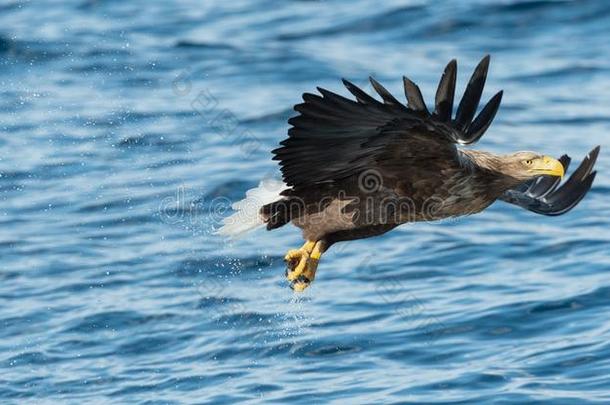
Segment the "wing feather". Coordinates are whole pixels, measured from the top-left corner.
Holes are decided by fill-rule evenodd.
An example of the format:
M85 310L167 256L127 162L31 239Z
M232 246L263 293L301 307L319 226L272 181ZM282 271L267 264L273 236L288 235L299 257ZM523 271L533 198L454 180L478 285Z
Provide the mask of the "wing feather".
M429 114L428 110L426 106L420 89L416 84L409 79L403 75L403 84L406 98L408 102L407 107L410 110L428 116Z
M457 63L455 58L448 63L440 80L437 90L435 100L435 107L434 116L441 122L448 122L450 121L453 109L453 103L455 90L457 69Z
M494 119L501 102L503 91L498 91L485 106L473 122L467 127L466 136L460 139L460 143L465 144L470 144L478 141L480 138L486 131Z
M488 55L477 66L458 108L456 120L451 119L454 99L457 65L454 59L446 67L436 93L434 114L429 113L418 86L404 76L403 81L407 102L406 106L389 93L387 89L374 79L370 78L371 85L384 102L379 101L346 79L342 82L355 99L350 99L319 87L319 94L303 93L303 102L293 108L300 114L288 120L290 127L287 138L280 143L280 147L274 150L274 159L279 161L284 180L288 186L299 187L339 180L368 168L400 168L406 170L431 158L451 163L457 161L455 144L466 144L474 142L480 138L490 125L500 104L501 92L493 97L474 121L470 122L476 111L484 85L489 59Z
M470 124L474 117L480 101L486 80L490 59L489 55L486 55L477 66L470 79L465 91L464 96L458 106L456 114L455 124L460 130L464 130L468 124Z
M405 108L395 97L390 94L388 90L384 87L372 77L369 77L370 82L375 90L382 98L385 104L401 108Z

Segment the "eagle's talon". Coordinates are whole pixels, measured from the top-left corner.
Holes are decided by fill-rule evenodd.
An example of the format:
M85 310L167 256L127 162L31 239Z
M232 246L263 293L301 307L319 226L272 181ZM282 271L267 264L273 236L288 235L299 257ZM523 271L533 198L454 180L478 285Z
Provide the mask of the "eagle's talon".
M286 266L286 275L287 275L295 269L298 264L298 261L296 260L285 260Z
M294 281L305 271L307 267L307 263L309 259L309 253L304 250L298 250L294 251L290 251L286 256L287 266L287 272L286 276L289 281Z
M311 284L311 280L307 277L303 275L301 275L295 280L290 283L290 287L293 291L300 292L301 292L307 288Z
M285 257L286 266L287 266L285 273L286 277L290 283L290 288L298 292L302 291L309 286L314 279L321 253L321 246L320 242L314 242L308 241L302 248L290 250Z
M309 257L309 253L303 249L294 249L289 251L286 255L284 259L286 263L286 276L291 280L297 277L305 266L305 262ZM293 274L298 271L298 273L293 276Z

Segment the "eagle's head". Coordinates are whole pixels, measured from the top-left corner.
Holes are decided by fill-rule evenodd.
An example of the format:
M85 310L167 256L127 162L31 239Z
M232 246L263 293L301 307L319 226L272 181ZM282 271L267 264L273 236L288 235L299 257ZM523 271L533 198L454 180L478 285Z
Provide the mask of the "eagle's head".
M520 151L513 154L502 156L502 173L516 179L522 180L526 180L543 175L548 176L552 176L563 177L565 171L564 167L560 161L552 157L528 151Z

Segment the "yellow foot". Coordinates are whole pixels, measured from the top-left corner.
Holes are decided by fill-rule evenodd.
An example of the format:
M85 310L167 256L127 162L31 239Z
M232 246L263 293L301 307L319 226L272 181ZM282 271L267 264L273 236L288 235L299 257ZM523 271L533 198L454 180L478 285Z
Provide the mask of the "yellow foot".
M285 260L287 264L286 276L290 283L290 287L297 292L301 292L309 286L314 279L321 253L319 243L308 241L302 248L290 250L285 256Z

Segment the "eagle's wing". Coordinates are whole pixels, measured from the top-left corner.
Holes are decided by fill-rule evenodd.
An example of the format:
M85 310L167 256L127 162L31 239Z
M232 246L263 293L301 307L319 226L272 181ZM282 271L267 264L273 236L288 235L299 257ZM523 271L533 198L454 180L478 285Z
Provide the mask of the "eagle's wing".
M497 93L474 119L486 79L490 57L486 55L475 69L457 109L456 116L452 118L457 66L454 59L446 67L436 93L434 113L429 113L418 86L404 76L404 88L408 102L405 107L380 84L370 77L371 84L384 102L378 101L350 82L342 80L348 91L355 96L356 102L319 87L321 96L307 93L303 95L304 102L294 107L301 114L288 120L292 126L288 132L288 138L281 142L282 146L274 150L274 160L279 160L284 181L289 186L297 188L339 180L371 168L378 168L387 173L408 172L409 168L417 168L422 161L427 163L449 159L457 160L455 144L470 144L476 142L485 132L494 118L500 104L502 92Z
M552 216L559 215L567 212L577 205L589 190L596 175L593 169L600 149L599 145L591 151L566 182L559 186L560 179L556 177L539 177L523 184L516 189L508 190L501 196L500 200L519 206L535 213ZM569 156L565 155L559 159L567 172L570 161Z

